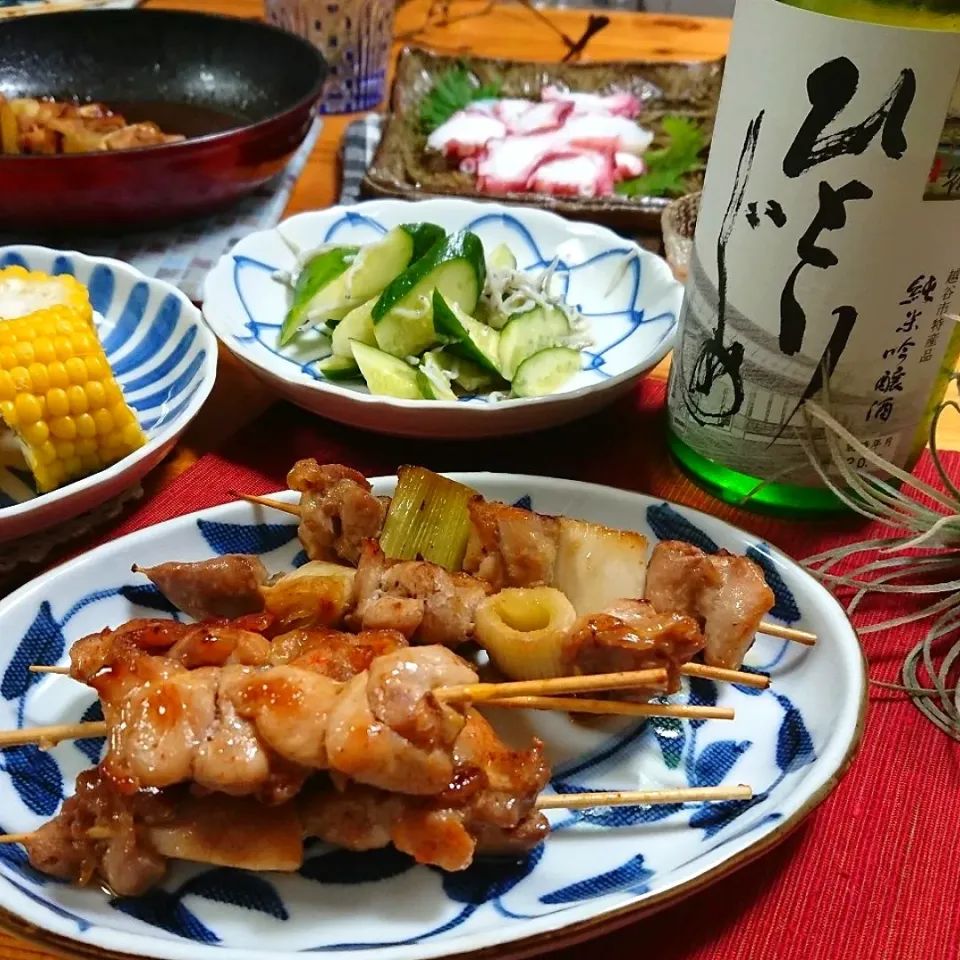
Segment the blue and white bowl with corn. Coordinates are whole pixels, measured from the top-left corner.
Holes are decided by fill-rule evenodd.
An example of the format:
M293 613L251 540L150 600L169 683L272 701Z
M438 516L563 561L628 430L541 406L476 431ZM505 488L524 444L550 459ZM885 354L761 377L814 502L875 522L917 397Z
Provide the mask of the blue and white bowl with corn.
M596 411L629 391L671 348L683 291L664 260L606 229L534 209L446 198L416 202L381 200L296 215L273 229L248 235L211 271L205 286L204 315L225 347L284 396L310 411L355 426L393 435L461 439L522 433L560 424Z
M171 285L149 278L120 261L34 246L0 247L0 543L33 535L89 511L133 486L166 455L210 394L216 374L216 341L189 300Z

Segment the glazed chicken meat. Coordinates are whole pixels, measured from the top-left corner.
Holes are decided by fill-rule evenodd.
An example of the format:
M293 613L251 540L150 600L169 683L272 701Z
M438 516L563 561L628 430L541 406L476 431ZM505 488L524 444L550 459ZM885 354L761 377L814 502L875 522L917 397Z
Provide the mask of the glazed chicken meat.
M715 554L708 554L693 545L680 541L663 541L654 548L647 574L647 596L658 612L665 614L675 613L696 618L705 633L704 660L708 665L735 669L740 666L764 618L774 606L775 598L765 579L762 569L748 557L731 554L722 550Z

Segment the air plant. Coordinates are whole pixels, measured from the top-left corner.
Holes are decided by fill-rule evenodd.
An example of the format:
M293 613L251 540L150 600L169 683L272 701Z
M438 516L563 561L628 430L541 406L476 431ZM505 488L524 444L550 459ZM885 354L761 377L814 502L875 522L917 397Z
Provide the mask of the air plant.
M931 485L887 461L858 440L829 413L829 388L824 389L821 403L807 401L803 407L807 430L804 449L823 482L848 508L865 517L902 531L899 535L840 546L805 559L804 567L844 599L848 615L854 613L869 594L896 594L915 598L918 606L911 612L858 629L861 636L929 619L926 635L908 653L902 666L902 684L873 681L874 685L906 693L922 713L943 731L960 741L960 679L950 674L960 662L960 491L945 469L935 441L941 415L950 408L960 413L960 404L950 399L938 405L930 425L930 452L943 489ZM858 554L880 552L880 558L844 569ZM865 470L855 469L848 461L851 452L870 466ZM814 436L814 425L824 427L822 438ZM954 373L953 382L960 382L960 375ZM952 641L944 651L943 640Z

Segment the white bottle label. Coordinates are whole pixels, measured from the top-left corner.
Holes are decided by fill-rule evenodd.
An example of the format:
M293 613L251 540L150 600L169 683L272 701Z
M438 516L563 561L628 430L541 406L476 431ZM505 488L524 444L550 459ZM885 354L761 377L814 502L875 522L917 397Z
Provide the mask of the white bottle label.
M670 384L670 422L675 433L701 455L749 475L802 485L819 482L800 441L811 434L801 406L806 397L823 402L823 377L828 377L830 413L887 459L903 464L909 456L955 325L949 318L960 281L960 203L946 202L960 190L960 159L951 192L947 115L960 70L960 34L888 27L823 16L769 0L739 0L700 212Z

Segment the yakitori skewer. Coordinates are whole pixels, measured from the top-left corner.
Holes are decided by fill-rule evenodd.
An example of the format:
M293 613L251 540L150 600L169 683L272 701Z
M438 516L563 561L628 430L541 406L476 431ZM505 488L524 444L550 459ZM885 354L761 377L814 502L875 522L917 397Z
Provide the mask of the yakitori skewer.
M728 707L676 704L634 703L612 700L577 699L570 697L534 696L504 697L483 700L484 706L561 712L597 714L634 717L671 717L679 719L711 719L734 720L735 710ZM91 721L78 723L35 727L0 732L0 749L31 744L49 747L68 739L87 739L106 736L109 732L107 722Z
M555 794L541 795L537 800L535 806L537 810L569 809L583 809L612 806L678 804L704 802L724 802L753 799L753 790L747 785L740 784L731 786L676 788L653 790L589 792L570 794ZM34 835L33 831L0 835L0 845L28 842ZM109 839L113 832L107 827L91 827L86 833L87 840Z
M815 645L817 641L817 636L810 632L777 624L769 621L761 621L758 632L774 637L787 640L809 646ZM248 494L230 490L230 494L242 500L269 508L300 518L302 513L299 505L286 502L267 497Z
M572 692L585 692L657 685L667 679L663 670L651 670L557 678L544 681L518 681L517 683L540 685L523 691L515 689L511 696ZM771 683L768 675L709 666L697 663L687 663L678 668L681 674L765 690ZM28 668L32 673L69 676L69 667L57 665L33 665ZM471 698L476 702L495 697L502 694L479 694ZM562 682L552 688L543 689L541 684ZM576 684L580 681L591 681L583 685L567 686L568 681ZM475 687L493 687L499 684L475 685ZM655 678L646 678L646 674L661 674ZM448 690L444 695L448 699L452 699Z

